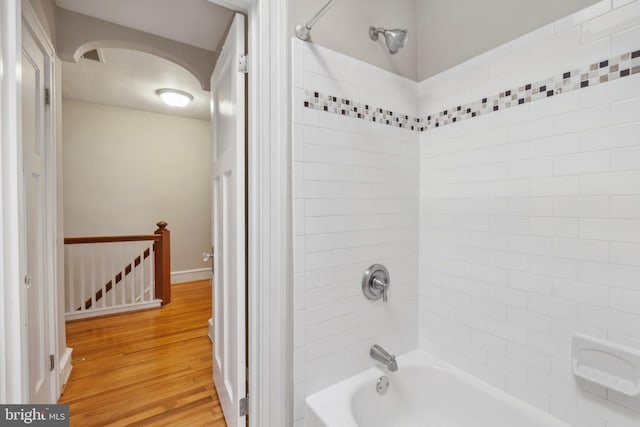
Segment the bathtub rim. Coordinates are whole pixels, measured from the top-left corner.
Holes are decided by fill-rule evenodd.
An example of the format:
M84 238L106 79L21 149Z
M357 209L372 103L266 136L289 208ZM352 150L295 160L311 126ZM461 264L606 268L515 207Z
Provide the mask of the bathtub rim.
M356 392L369 381L373 387L378 377L391 374L383 365L372 360L372 367L306 397L305 402L305 426L319 427L324 426L359 427L351 408L351 404ZM466 383L470 386L476 388L500 401L505 404L514 405L520 410L536 419L543 421L550 427L571 427L570 425L537 407L514 396L501 389L478 378L466 371L438 358L432 354L420 349L415 349L398 356L398 371L402 370L403 366L423 366L438 370L442 370ZM339 405L334 404L341 401Z

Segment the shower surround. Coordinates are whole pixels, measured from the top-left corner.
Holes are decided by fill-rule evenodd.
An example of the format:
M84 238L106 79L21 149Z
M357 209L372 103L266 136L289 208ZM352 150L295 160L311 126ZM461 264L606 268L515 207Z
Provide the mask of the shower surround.
M295 420L303 426L305 396L372 366L367 349L376 342L398 355L418 346L574 426L629 427L640 424L640 400L576 381L570 369L570 335L578 331L640 349L640 41L640 1L604 1L519 38L418 84L326 49L293 40L294 245L295 279ZM392 276L388 303L366 301L360 291L360 273L373 262L386 263Z

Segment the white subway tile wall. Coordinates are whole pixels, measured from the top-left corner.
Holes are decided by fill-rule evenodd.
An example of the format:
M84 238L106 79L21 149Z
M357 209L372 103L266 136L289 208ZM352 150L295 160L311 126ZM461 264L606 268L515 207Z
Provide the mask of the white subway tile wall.
M419 346L576 427L637 427L640 423L640 398L630 399L601 387L578 383L570 373L571 333L581 332L640 348L640 74L612 81L420 133L420 265ZM515 87L640 48L640 1L607 0L562 20L420 83L419 116L501 91L505 82ZM460 93L472 94L466 101L458 98Z
M369 356L369 348L376 343L399 355L417 347L418 309L418 221L419 145L418 132L304 107L305 90L318 91L393 111L417 116L417 83L332 51L293 39L292 43L294 88L293 113L293 156L294 310L294 417L297 426L303 424L304 400L307 396L372 366L374 362ZM373 263L382 263L389 269L391 280L388 302L366 300L361 289L362 273Z
M292 40L293 107L294 359L294 418L298 427L304 424L304 397L369 367L368 347L376 342L399 354L418 346L577 427L628 427L640 425L640 399L631 399L595 385L578 384L570 372L570 336L577 331L640 348L640 58L640 0L605 0L499 47L418 84L327 49ZM389 266L392 279L389 303L369 302L361 295L360 278L365 268L376 261ZM540 91L540 81L569 88L529 103L527 92ZM483 98L492 103L491 114L472 115L473 108L483 108Z

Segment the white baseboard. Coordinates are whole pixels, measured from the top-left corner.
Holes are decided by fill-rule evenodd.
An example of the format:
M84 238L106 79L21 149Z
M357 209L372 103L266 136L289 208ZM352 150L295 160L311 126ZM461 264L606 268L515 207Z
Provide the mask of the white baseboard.
M208 321L208 335L211 341L213 342L213 320L211 317Z
M73 368L72 363L72 357L73 348L66 347L62 355L59 359L58 368L59 382L60 388L59 392L61 393L64 389L70 376L71 372Z
M195 269L171 272L171 283L174 284L211 279L211 268L202 268L200 269Z

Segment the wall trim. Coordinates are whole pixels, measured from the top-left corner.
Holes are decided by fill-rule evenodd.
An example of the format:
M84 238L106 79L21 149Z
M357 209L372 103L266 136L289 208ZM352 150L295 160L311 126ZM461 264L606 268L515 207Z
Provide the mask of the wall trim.
M58 328L58 318L61 309L58 305L58 262L57 243L59 235L57 230L58 220L57 196L58 186L57 175L56 120L57 112L55 76L55 50L51 41L31 4L25 0L21 6L23 28L28 30L43 51L45 59L44 86L50 91L51 101L49 107L45 108L44 129L44 137L46 142L45 157L45 186L47 211L45 236L46 253L44 261L48 280L45 282L49 324L47 332L50 340L49 347L50 354L60 357L60 351L59 344L60 338L65 336L65 331ZM59 396L61 385L55 371L49 373L50 383L49 398L51 402L55 402ZM26 261L27 251L26 241L21 250L21 255ZM21 219L26 227L27 212L23 210ZM23 316L27 316L28 308L25 300L23 307ZM22 238L24 238L25 229L21 228ZM26 399L30 398L27 391Z
M73 368L72 363L72 357L73 348L66 347L64 351L60 357L58 363L58 368L59 382L61 390L64 390Z
M290 94L289 73L288 0L208 0L248 15L248 55L249 59L248 122L249 135L247 151L248 161L248 238L249 244L248 279L249 321L248 325L249 355L248 389L251 393L249 416L252 427L293 426L293 394L292 387L293 357L292 300L291 203Z
M4 350L0 357L0 397L0 401L4 403L16 404L24 402L28 392L26 372L27 367L26 344L23 334L23 290L19 284L22 273L22 258L19 252L25 236L19 232L21 225L21 193L20 118L19 65L21 61L21 0L5 0L0 3L0 94L0 197L3 207L0 213L0 286L0 345Z
M248 269L249 325L249 391L251 395L249 417L253 427L280 426L293 426L293 339L292 236L292 212L290 122L291 110L289 71L290 45L287 15L288 0L253 0L249 10L249 35L248 39L249 69L249 124L248 159L249 209L248 226L249 256Z
M197 269L194 269L178 271L171 271L171 284L173 285L182 283L198 281L205 280L212 280L212 272L211 268L201 268Z

